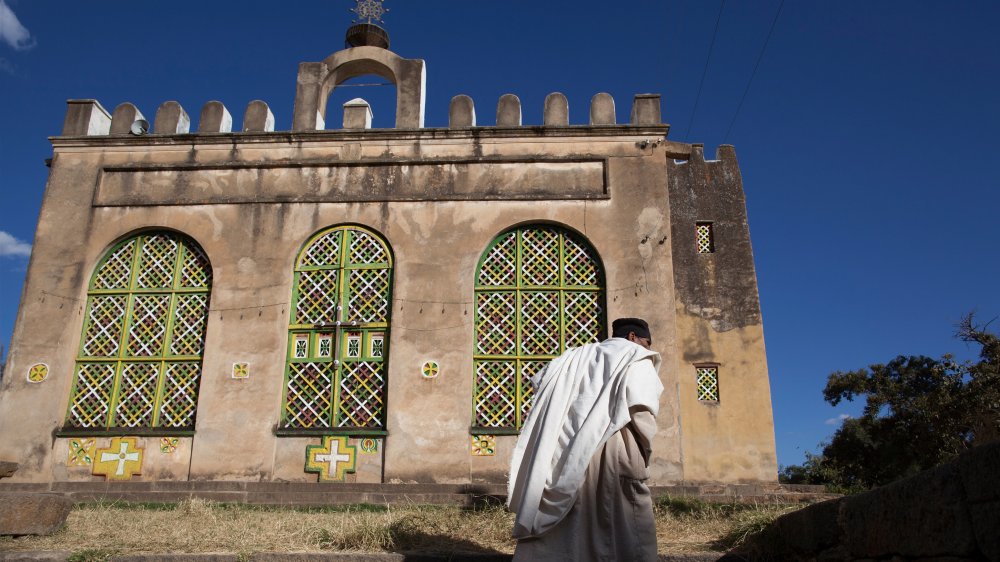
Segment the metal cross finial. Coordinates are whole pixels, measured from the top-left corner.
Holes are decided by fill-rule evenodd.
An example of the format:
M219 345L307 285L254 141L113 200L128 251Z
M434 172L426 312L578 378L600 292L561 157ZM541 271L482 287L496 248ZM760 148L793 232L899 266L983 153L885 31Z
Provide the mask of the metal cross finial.
M359 19L355 21L357 23L363 20L370 24L374 20L380 23L384 23L381 18L389 10L383 7L382 2L385 0L357 0L357 6L351 11L358 15Z

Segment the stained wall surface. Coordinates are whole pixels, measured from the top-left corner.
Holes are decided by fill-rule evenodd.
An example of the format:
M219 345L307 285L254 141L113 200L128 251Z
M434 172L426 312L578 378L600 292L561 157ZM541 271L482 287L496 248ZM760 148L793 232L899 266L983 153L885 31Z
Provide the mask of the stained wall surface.
M705 162L700 147L666 141L666 124L428 129L411 129L132 135L93 134L92 121L68 115L69 134L52 138L54 153L0 397L0 459L22 463L15 480L37 482L98 479L85 464L70 462L81 439L64 431L91 276L102 257L116 242L149 230L167 230L186 235L205 252L213 275L195 431L164 445L164 433L133 432L145 452L139 480L315 481L317 475L303 471L304 450L320 442L319 434L284 435L279 431L296 257L312 235L334 225L357 225L379 234L392 250L393 272L385 434L348 434L351 445L371 436L378 447L357 455L357 470L344 478L349 482L505 482L515 435L496 434L494 455L473 455L471 444L476 269L484 251L501 232L525 224L557 225L591 243L604 268L606 321L621 316L644 316L655 335L653 348L664 356L662 401L649 483L768 481L776 480L773 427L761 320L741 182L734 152L723 148L719 162ZM721 398L713 403L697 400L693 368L704 363L719 366ZM695 251L695 221L715 220L717 252L706 258ZM48 378L33 383L24 375L34 364L48 365ZM430 360L440 367L436 378L426 378L420 369ZM79 103L71 107L106 120L107 113ZM248 378L232 378L234 364L247 365ZM89 436L105 448L112 435Z

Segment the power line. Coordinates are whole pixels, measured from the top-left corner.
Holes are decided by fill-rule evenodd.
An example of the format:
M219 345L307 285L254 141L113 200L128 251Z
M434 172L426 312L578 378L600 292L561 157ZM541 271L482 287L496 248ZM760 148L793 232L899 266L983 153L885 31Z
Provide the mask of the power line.
M727 141L749 91L754 78L756 74L765 52L784 4L784 0L781 1L772 22L769 31L759 55L735 113L723 139L723 145Z
M697 93L695 102L684 138L688 139L695 118L701 95L704 83L712 56L720 23L726 0L722 0L718 13L708 55L704 67Z

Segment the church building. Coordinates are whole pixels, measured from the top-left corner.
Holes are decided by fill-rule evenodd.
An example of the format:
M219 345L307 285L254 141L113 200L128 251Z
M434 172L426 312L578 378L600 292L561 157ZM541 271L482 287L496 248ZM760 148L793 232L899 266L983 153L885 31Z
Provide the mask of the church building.
M707 160L702 145L668 139L659 94L635 94L627 123L616 122L615 100L603 92L592 96L588 123L569 123L567 97L557 92L545 98L542 124L522 124L520 99L506 94L496 104L495 126L476 123L495 101L453 96L446 127L424 124L426 64L391 52L387 34L369 19L350 28L345 49L299 66L291 130L278 130L266 102L250 102L238 124L221 102L208 102L194 120L176 101L162 103L150 121L130 102L108 111L95 99L70 100L62 133L53 137L50 169L0 395L0 460L18 462L19 470L3 483L125 486L119 482L240 482L497 485L506 482L512 448L533 400L529 378L565 349L605 339L613 318L636 315L648 320L662 364L663 393L650 466L651 485L776 483L777 471L770 391L756 276L740 171L733 146L723 145ZM362 98L345 103L342 115L327 112L328 96L337 85L361 75L377 75L396 86L395 127L372 129L372 109Z

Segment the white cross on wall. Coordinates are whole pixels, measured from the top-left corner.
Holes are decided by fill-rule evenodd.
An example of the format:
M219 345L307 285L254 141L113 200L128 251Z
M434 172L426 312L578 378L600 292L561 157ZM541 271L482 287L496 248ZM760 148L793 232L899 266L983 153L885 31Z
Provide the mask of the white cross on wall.
M124 470L126 462L139 460L139 452L128 453L128 443L122 442L120 445L120 449L119 453L115 453L105 452L101 454L101 462L111 462L117 460L118 465L115 475L120 476L124 475Z
M317 462L328 463L330 468L327 470L332 474L336 474L337 463L344 462L346 463L350 461L350 455L339 452L340 440L333 440L331 443L331 454L317 454L316 457Z

